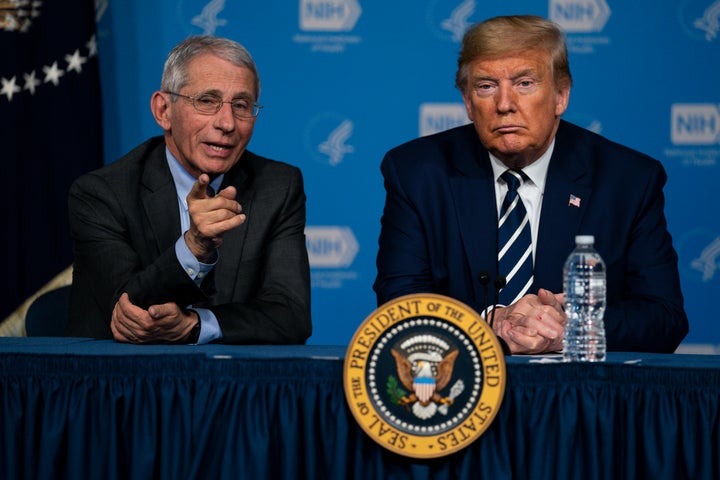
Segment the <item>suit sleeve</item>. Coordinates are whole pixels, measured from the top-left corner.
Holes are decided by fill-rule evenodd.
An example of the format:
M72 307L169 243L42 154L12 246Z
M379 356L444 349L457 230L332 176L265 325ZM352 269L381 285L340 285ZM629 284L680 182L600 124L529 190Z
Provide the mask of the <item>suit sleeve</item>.
M103 177L91 173L79 178L71 188L69 196L70 225L74 243L74 257L73 289L67 335L112 338L110 327L111 314L115 304L123 292L128 292L133 303L144 308L154 304L174 301L183 306L205 299L205 295L182 269L176 257L173 245L156 253L149 252L145 236L149 234L148 229L141 226L140 215L130 218L126 213L128 200L120 198ZM157 243L154 239L151 243L158 249Z
M383 160L381 167L386 194L379 240L377 260L377 276L374 285L378 306L404 294L428 292L434 291L431 269L427 256L428 248L423 219L416 201L404 188L403 181L406 172L401 172L393 158L392 153L388 153Z
M688 321L684 310L678 270L678 257L673 247L671 237L667 230L664 208L663 186L666 180L666 175L659 162L647 177L640 207L633 221L633 226L627 240L625 269L620 279L614 271L619 270L612 265L608 265L608 273L617 277L608 279L608 304L605 319L608 349L615 351L644 351L672 353L688 333ZM635 185L642 187L641 179L635 178ZM619 288L620 292L609 290Z
M293 167L291 175L287 176L287 184L277 189L286 192L278 210L269 214L271 219L261 238L262 252L258 259L257 274L247 279L252 285L249 294L239 292L233 302L209 307L217 317L225 343L248 344L303 344L312 332L310 305L310 282L309 265L304 232L306 220L306 199L300 170ZM240 275L244 275L241 265Z

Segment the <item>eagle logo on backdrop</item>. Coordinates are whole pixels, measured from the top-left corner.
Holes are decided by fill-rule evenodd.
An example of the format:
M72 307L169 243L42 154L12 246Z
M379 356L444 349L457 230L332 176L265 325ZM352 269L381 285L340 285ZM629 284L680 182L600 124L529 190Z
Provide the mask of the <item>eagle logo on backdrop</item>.
M720 237L717 237L708 245L703 249L699 256L692 260L691 265L692 268L702 273L702 281L705 282L710 281L714 276L716 271L720 265Z
M694 20L693 25L696 28L705 32L705 38L707 41L711 41L716 38L720 29L720 0L717 0L704 11L703 16Z
M446 0L431 0L427 2L425 18L430 31L438 38L444 41L450 41L456 43L460 43L466 31L475 22L470 18L475 15L477 8L478 0L453 0L451 3Z
M411 294L394 299L379 307L360 325L348 347L344 367L344 383L346 400L358 424L378 444L398 454L418 458L432 458L445 456L464 448L481 435L493 421L500 407L505 387L505 361L499 341L485 321L467 305L445 296L434 294Z
M696 285L717 283L720 279L720 236L716 230L704 228L696 228L678 236L677 247L679 257L688 259L679 263L681 275Z
M476 6L475 0L465 0L451 12L450 17L441 22L441 28L452 33L452 42L460 42L465 32L468 28L470 26L469 17L474 14Z
M0 28L6 31L16 31L24 33L29 32L33 19L40 16L40 9L42 5L42 1L18 0L0 0Z
M203 33L207 35L214 35L218 26L224 26L228 23L226 19L219 19L218 16L225 6L225 0L212 0L205 5L201 13L192 18L191 23L196 26L203 28L204 32Z
M313 159L320 163L334 167L339 165L345 161L347 156L355 152L355 147L349 142L354 133L355 127L353 120L343 115L333 112L318 112L307 123L303 135L305 150Z
M354 152L354 147L350 145L345 144L353 132L354 126L353 122L346 118L341 124L330 133L327 139L318 145L318 151L328 156L330 166L338 165L343 159L346 154Z
M716 40L720 31L720 0L679 0L677 10L677 15L680 21L680 26L689 37L706 42L712 42Z

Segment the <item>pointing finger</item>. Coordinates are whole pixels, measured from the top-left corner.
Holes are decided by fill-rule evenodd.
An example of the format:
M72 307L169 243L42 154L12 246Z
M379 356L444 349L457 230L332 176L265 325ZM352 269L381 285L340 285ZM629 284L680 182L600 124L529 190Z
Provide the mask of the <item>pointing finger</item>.
M202 199L207 198L207 188L210 182L210 179L208 175L203 173L198 178L196 182L194 183L192 188L188 195L188 199Z

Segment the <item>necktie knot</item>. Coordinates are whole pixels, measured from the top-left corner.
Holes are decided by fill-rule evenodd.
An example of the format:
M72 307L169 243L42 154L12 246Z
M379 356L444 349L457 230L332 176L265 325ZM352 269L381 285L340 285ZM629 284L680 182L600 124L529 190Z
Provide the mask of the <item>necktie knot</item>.
M528 178L526 174L520 170L513 170L509 169L502 173L501 178L505 181L508 186L509 191L516 192L520 185Z

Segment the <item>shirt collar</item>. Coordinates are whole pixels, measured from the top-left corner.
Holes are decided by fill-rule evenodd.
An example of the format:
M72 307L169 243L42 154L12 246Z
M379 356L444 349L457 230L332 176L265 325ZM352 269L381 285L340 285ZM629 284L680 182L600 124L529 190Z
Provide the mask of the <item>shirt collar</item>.
M534 162L522 169L522 170L535 185L543 192L550 159L554 149L555 139L553 139L550 145L544 154ZM508 168L503 162L489 152L495 182L497 183L499 178Z
M166 156L168 164L175 186L179 200L187 211L187 197L196 180L180 163L169 150L166 146ZM224 176L223 173L213 180L210 184L216 192L219 192Z

